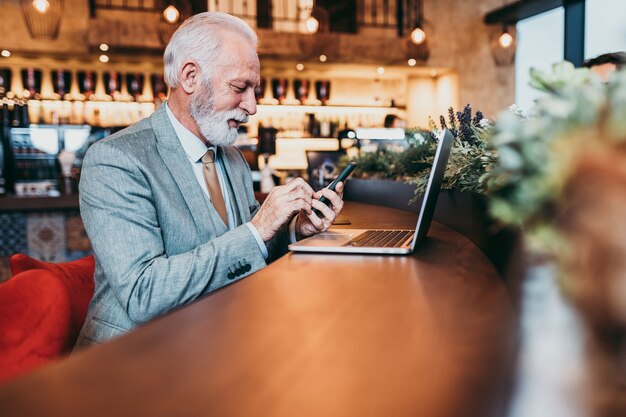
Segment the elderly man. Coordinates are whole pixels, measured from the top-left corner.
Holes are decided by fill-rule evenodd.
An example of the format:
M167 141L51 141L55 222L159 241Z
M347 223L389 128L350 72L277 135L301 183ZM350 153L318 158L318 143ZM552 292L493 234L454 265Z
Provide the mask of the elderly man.
M238 149L232 146L237 136L237 127L256 112L254 89L259 83L260 66L256 50L257 36L242 20L223 13L201 13L185 21L173 36L164 53L165 78L171 89L169 100L150 117L92 146L84 159L80 189L81 214L96 257L95 293L76 347L99 343L123 334L139 325L201 296L253 273L284 253L289 242L327 229L343 206L340 195L327 189L315 193L301 178L272 190L261 207L254 197L250 170ZM330 207L318 201L322 194L331 201Z

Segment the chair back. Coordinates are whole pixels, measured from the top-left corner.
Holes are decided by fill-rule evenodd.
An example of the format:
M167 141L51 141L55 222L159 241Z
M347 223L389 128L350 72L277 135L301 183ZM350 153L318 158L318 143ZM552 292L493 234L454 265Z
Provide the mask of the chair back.
M39 261L21 254L11 257L11 269L14 276L0 285L0 355L0 381L20 374L71 352L83 325L94 290L93 276L95 265L93 256L70 262L56 264Z

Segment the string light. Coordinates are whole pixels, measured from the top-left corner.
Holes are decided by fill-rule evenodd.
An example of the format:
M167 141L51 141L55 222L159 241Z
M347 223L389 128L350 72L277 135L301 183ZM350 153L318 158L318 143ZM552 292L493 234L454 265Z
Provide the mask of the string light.
M501 47L506 48L510 48L513 43L513 37L507 32L501 34L498 40L499 43Z
M379 75L383 75L385 72L385 71L384 67L379 67L377 68L377 72Z
M298 63L296 66L296 68L299 72L300 71L304 70L304 65L302 63Z
M103 43L99 45L99 49L104 52L108 51L109 49L109 45L104 43Z
M106 55L104 54L99 56L99 61L103 63L105 63L109 62L109 57Z
M327 60L327 56L323 54L319 56L320 63L321 62L326 62Z
M49 10L50 6L50 4L48 0L33 0L32 4L33 6L39 13L44 14Z
M426 40L426 34L424 30L419 27L417 27L412 31L411 36L411 40L414 44L419 45L423 44Z
M412 67L416 65L417 63L418 62L414 59L412 58L408 60L408 65Z
M180 13L177 8L173 5L170 4L163 12L164 19L169 23L174 24L178 21L180 17Z
M511 31L507 24L504 24L501 32L494 33L491 39L491 49L496 65L501 66L512 65L515 59L517 42L515 37L516 33L514 27Z
M305 27L307 32L313 34L317 32L319 27L319 23L317 19L315 17L311 16L305 20Z
M8 50L2 50L0 53L1 56L7 58L11 56L11 52Z

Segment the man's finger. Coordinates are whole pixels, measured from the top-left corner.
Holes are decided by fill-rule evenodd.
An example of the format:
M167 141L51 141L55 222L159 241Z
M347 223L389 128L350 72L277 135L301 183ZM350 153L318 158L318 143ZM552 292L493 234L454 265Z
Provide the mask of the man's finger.
M323 220L314 212L316 211L311 211L311 212L307 214L308 219L315 228L317 231L323 230L324 225Z
M320 191L324 194L322 195L327 198L333 206L335 208L339 208L340 211L343 205L343 201L338 194L333 191L329 189L324 189Z
M324 217L332 222L333 219L334 221L335 216L335 212L328 206L324 203L323 203L318 200L313 200L312 202L312 206L320 212Z
M340 182L336 185L335 190L335 191L343 200L343 194L345 186L344 182Z

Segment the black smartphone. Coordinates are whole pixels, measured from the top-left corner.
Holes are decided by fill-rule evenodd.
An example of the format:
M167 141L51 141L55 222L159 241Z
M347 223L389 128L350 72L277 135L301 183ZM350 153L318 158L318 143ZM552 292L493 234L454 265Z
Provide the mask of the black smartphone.
M337 177L327 188L334 191L336 186L339 182L345 181L347 178L355 168L357 164L355 162L351 162L348 166L345 167L342 171ZM330 202L326 197L322 196L321 195L319 201L329 206Z

